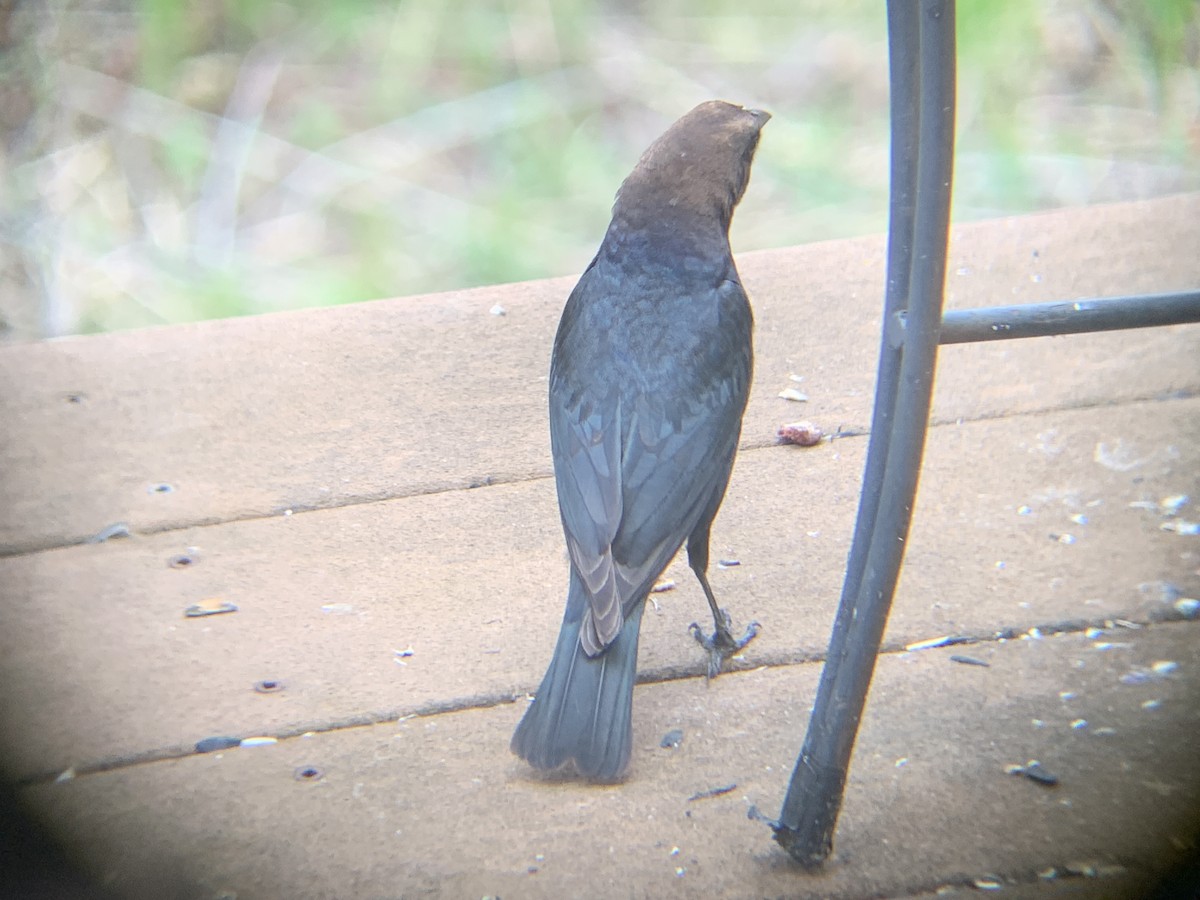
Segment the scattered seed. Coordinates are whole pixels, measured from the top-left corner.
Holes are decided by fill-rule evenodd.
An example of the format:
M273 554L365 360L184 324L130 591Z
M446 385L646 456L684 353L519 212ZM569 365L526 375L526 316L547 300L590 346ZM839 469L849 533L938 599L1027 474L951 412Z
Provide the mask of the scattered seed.
M1042 785L1051 786L1057 785L1059 781L1058 777L1043 767L1038 760L1030 760L1024 765L1008 764L1003 769L1006 774L1024 776Z
M197 559L193 556L185 554L182 554L171 557L168 561L168 566L172 568L179 569L189 568L197 562Z
M1058 784L1059 780L1058 776L1046 769L1037 760L1031 760L1024 768L1022 774L1026 777L1035 782L1047 786L1054 786Z
M174 491L174 487L168 483L158 483L150 485L147 489L149 493L162 494L172 493Z
M780 426L777 431L777 435L781 443L807 447L815 446L820 443L824 437L824 431L817 425L809 421L801 421Z
M323 770L318 767L309 765L299 767L294 770L294 778L299 781L316 781L321 780L324 776Z
M255 683L254 690L259 693L274 693L283 690L284 685L279 680L261 680Z
M935 648L961 642L963 639L948 635L927 639L910 643L905 646L905 651L917 651Z
M651 589L650 593L661 593L670 591L675 589L677 583L673 580L668 579L656 583Z
M723 786L714 788L694 794L688 798L688 802L692 802L705 799L708 799L726 794L734 791L737 787L737 783L733 783Z
M1159 524L1160 530L1174 533L1182 535L1193 536L1200 535L1200 523L1187 521L1182 519L1172 519Z
M829 438L831 441L838 438L842 438L868 435L870 430L864 427L846 427L839 425L833 434Z
M720 559L717 564L718 569L725 569L740 566L740 561L735 559Z
M206 753L229 749L240 746L241 740L235 737L223 736L215 736L202 739L195 744L195 751L198 753Z
M990 667L990 663L984 660L970 656L954 654L949 657L950 661L960 664L983 667Z
M491 315L499 317L505 316L507 314L507 310L501 304L496 304L491 307L489 311Z
M118 522L109 525L91 537L87 538L86 543L93 544L103 543L114 538L129 538L131 534L128 524L124 522Z
M789 387L779 392L778 396L779 398L795 402L805 402L809 399L807 395L794 388Z
M675 749L680 746L684 737L684 732L680 729L673 729L665 734L660 743L660 747L667 749Z
M343 603L329 603L321 606L320 609L323 613L342 615L352 614L356 611L352 605Z
M186 608L185 617L199 617L229 613L238 611L238 607L234 604L217 597L202 600Z

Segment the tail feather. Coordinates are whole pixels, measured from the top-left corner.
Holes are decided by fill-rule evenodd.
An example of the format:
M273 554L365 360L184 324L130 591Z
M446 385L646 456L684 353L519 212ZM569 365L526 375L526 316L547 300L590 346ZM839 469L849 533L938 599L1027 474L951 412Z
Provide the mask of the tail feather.
M512 751L538 769L555 770L571 762L580 774L603 782L619 779L628 766L632 747L631 714L639 632L644 603L638 603L625 620L619 635L602 654L589 658L580 644L579 636L587 601L582 587L573 574L565 617L551 663L533 701L516 729L511 744Z

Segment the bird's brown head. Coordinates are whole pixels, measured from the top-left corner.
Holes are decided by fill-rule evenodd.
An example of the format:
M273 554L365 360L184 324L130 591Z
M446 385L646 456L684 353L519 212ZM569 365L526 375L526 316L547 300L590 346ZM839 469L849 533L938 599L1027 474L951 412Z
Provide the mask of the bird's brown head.
M614 219L650 215L672 219L677 215L717 219L727 232L734 208L743 196L748 183L751 165L762 128L770 118L770 113L720 101L707 101L697 106L678 120L645 151L636 167L620 187L614 207Z

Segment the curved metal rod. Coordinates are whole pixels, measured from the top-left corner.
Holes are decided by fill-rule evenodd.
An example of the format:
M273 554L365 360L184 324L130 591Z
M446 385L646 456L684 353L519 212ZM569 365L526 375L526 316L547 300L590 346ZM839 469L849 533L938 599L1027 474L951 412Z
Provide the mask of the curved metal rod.
M893 174L916 167L915 216L910 214L910 184L893 180L889 232L888 302L907 307L907 328L897 367L885 333L873 421L884 426L872 435L860 515L841 601L809 728L792 776L779 821L774 824L775 838L804 867L820 866L829 855L852 752L901 563L923 452L941 319L953 157L955 73L954 0L922 0L914 17L912 0L888 0L888 18L893 80ZM915 109L919 129L914 149L905 130ZM903 252L909 227L913 238L907 254ZM917 92L906 76L916 69ZM907 305L896 294L906 286Z

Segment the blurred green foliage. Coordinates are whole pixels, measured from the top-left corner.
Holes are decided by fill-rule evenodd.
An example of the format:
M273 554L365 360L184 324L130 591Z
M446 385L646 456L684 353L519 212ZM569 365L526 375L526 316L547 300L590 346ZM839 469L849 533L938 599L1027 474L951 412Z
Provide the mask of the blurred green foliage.
M36 103L6 144L9 283L34 313L0 306L11 334L100 330L345 302L578 272L603 235L613 194L647 142L696 102L716 96L772 110L750 190L735 222L735 248L752 250L884 230L887 200L887 58L883 2L699 0L641 4L579 0L507 0L503 3L358 0L64 0L53 14L29 4L19 10L27 47L18 71ZM970 0L959 4L959 134L954 215L958 220L1200 189L1200 31L1195 0Z

